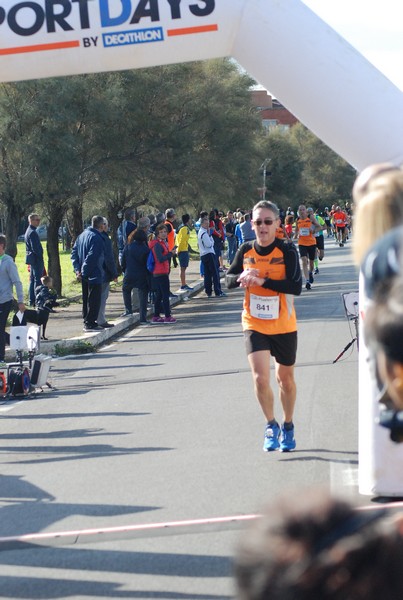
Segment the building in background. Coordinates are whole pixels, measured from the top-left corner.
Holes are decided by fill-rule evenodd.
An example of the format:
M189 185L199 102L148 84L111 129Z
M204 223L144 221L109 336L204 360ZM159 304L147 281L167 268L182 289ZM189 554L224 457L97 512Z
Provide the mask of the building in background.
M299 122L297 118L291 113L277 100L272 98L272 96L265 90L252 90L251 95L252 103L258 111L262 121L262 125L269 131L274 128L278 128L281 130L287 130L295 124Z

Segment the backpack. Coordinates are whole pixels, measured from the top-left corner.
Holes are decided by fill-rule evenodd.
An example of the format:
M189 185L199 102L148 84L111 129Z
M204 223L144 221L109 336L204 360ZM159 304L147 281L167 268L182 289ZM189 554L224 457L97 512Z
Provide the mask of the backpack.
M147 260L147 268L150 273L153 273L155 269L155 259L154 255L153 250L150 250Z

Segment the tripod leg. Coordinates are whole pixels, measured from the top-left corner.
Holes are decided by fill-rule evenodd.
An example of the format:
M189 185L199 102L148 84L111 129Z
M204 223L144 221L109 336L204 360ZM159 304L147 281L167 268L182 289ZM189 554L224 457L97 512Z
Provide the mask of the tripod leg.
M357 338L354 338L353 340L348 343L342 351L336 358L333 362L333 364L337 362L343 355L357 340Z

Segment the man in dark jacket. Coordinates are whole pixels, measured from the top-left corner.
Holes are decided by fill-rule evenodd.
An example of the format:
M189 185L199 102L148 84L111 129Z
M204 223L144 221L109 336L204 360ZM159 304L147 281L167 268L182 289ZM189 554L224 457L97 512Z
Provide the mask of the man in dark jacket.
M28 216L29 225L25 233L26 255L26 264L31 266L30 268L29 302L31 306L35 306L35 288L41 285L41 278L44 274L44 269L43 248L37 232L37 228L40 223L40 218L38 214L33 213Z
M139 226L134 233L132 241L125 248L122 259L122 267L124 271L124 275L122 291L125 307L125 316L133 313L133 309L132 292L134 288L138 290L140 324L148 325L147 314L147 301L148 293L151 287L151 275L147 268L147 259L150 251L147 242L147 234L144 229L140 226L140 218Z
M107 322L105 313L107 300L109 295L110 285L111 280L117 282L118 274L113 251L112 243L108 234L109 226L108 220L104 219L103 229L101 233L102 235L105 247L104 246L105 258L104 263L105 279L102 284L101 299L100 307L97 319L97 324L104 328L110 328L114 326L113 324Z
M71 256L72 264L78 280L81 281L82 287L83 314L84 324L84 331L100 331L104 329L97 323L97 319L101 303L102 283L106 280L106 276L104 268L105 258L105 246L102 234L104 227L104 217L100 216L93 216L91 226L83 231L78 237L72 250Z

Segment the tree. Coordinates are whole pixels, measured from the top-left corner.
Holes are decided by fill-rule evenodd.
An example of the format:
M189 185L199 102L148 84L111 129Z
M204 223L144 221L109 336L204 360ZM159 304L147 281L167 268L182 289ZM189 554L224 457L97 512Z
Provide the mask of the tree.
M10 239L15 240L19 218L34 206L47 217L49 266L57 291L62 293L58 249L58 230L66 213L73 239L81 232L85 218L93 215L95 209L104 211L115 228L117 213L126 207L121 203L144 204L145 196L161 209L171 204L178 208L222 206L229 207L241 196L250 197L254 186L253 173L257 153L255 139L260 124L250 105L249 88L254 81L239 72L235 64L227 59L148 69L78 76L2 85L0 89L0 146L1 152L0 199L7 208L7 223Z
M301 151L292 137L289 133L276 129L267 134L266 132L262 133L259 140L260 158L262 162L268 158L266 183L267 191L267 198L284 208L297 200L297 191L299 188L303 171L303 159ZM263 184L260 178L258 188Z
M32 158L33 152L27 140L35 123L35 93L30 84L0 84L0 201L4 207L6 217L5 232L7 239L7 251L11 256L15 257L17 253L17 239L20 220L25 215L33 208L34 200L32 193L31 181L35 175Z
M291 136L300 149L303 165L303 172L301 184L302 195L306 202L312 203L315 208L323 207L341 199L350 199L352 187L356 176L356 170L333 151L301 124L297 124L291 130Z

